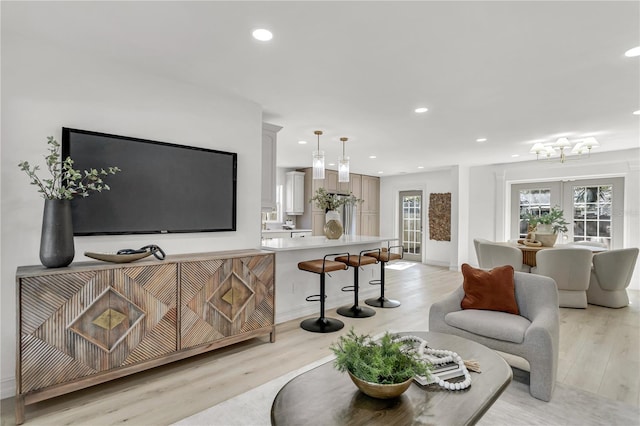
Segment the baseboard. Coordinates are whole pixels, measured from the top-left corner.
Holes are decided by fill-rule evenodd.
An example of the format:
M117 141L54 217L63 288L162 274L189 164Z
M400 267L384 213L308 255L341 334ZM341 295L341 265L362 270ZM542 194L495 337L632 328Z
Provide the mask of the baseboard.
M434 266L446 267L450 269L450 270L454 270L456 269L451 269L452 267L449 262L445 261L441 261L435 260L426 259L423 263L427 265Z
M15 385L16 387L15 377L12 377L4 379L0 382L0 399L4 399L15 396Z

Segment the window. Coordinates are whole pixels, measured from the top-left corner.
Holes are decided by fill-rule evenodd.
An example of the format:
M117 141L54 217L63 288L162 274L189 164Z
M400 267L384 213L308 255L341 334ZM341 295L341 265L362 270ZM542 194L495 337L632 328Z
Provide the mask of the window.
M551 189L547 188L538 188L534 189L525 189L519 190L519 213L519 238L525 238L528 233L528 222L522 218L527 214L538 216L549 212L551 207L550 203L551 195Z
M573 186L573 241L596 241L606 243L610 248L612 233L612 199L613 189L612 185L599 185L595 186Z

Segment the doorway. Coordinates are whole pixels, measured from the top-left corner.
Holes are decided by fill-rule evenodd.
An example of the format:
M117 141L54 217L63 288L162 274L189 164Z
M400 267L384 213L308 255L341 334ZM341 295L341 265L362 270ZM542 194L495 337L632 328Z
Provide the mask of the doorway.
M423 198L422 191L399 191L400 204L400 210L399 214L400 220L400 243L404 248L404 258L407 260L422 262L422 243L423 227L422 223L423 211Z

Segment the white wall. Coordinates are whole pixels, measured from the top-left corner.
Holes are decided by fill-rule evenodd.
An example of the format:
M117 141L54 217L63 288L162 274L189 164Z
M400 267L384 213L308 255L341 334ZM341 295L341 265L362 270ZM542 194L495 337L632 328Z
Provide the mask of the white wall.
M457 230L457 220L452 216L452 241L435 241L429 240L428 208L429 206L429 193L452 193L452 205L457 197L457 187L451 173L456 173L455 168L451 169L447 168L442 170L406 175L385 177L380 179L380 236L399 237L399 191L419 190L423 191L423 263L440 266L455 267L455 257L457 257L457 246L454 236L455 232L454 225Z
M161 246L167 254L257 248L260 242L261 154L262 113L259 105L249 101L143 73L105 60L60 51L52 46L37 44L2 34L2 86L1 233L1 340L2 348L1 361L2 399L14 393L15 343L15 272L19 265L39 264L38 254L43 202L17 164L22 160L39 163L46 151L46 136L53 135L60 141L62 126L222 150L238 153L238 181L237 232L161 235L75 237L76 261L89 260L82 255L86 251L114 251L120 248L136 248L152 243Z

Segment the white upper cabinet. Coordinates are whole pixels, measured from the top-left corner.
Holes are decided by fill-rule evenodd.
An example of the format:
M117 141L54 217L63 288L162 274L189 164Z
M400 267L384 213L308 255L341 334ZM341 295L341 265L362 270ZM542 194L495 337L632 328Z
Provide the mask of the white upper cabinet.
M305 173L303 172L292 171L286 174L286 206L285 213L288 215L303 215L305 203L304 196L304 185Z
M262 172L261 211L273 211L276 207L276 166L277 144L277 133L283 127L267 123L263 123L262 138Z

